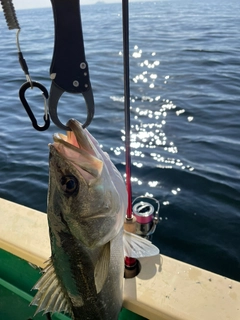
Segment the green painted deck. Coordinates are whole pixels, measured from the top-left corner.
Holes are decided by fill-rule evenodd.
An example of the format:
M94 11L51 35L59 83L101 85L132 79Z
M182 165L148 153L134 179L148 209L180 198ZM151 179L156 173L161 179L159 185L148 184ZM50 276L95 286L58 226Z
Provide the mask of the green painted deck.
M40 277L41 273L39 268L34 268L26 261L4 250L0 249L0 320L31 320L36 310L36 306L28 306L36 292L37 291L31 290L34 285ZM119 320L142 320L146 319L124 308L123 308L119 316ZM70 318L62 314L56 313L51 316L53 320L70 320ZM49 319L45 316L42 316L41 312L34 317L34 320L40 320Z

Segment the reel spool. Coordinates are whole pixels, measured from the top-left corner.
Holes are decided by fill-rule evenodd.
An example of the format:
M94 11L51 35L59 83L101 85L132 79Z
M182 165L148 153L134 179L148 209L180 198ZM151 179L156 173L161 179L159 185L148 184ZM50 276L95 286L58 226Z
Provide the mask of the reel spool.
M148 239L150 239L156 229L156 226L159 220L159 214L160 204L158 200L154 198L144 196L140 196L136 198L135 198L132 204L132 208L133 214L136 218L136 234Z

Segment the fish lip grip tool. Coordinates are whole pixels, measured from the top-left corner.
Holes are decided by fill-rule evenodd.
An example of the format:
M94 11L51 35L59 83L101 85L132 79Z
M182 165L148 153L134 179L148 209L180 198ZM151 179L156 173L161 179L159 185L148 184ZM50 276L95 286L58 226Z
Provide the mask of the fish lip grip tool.
M83 126L85 129L91 122L94 115L94 99L91 85L89 75L88 65L85 56L84 45L80 12L80 7L79 0L51 0L53 11L55 30L55 37L53 57L50 69L50 77L52 81L48 103L50 116L53 122L60 128L66 130L71 130L70 128L62 124L57 115L57 107L59 99L64 92L83 95L87 108L87 118Z
M94 99L91 85L89 77L88 65L86 61L84 47L79 0L51 0L53 11L55 30L55 37L53 57L50 69L50 77L52 81L51 85L49 99L47 90L43 85L31 80L27 64L20 49L19 38L20 27L12 0L0 0L8 27L10 29L17 29L17 45L20 64L27 78L27 82L19 89L19 97L30 118L35 129L41 131L48 129L50 122L49 113L53 122L60 128L64 130L71 130L69 127L62 124L58 117L57 108L59 100L64 92L83 95L87 108L87 118L82 128L87 127L91 122L94 116ZM45 123L43 126L39 126L35 117L25 97L25 93L29 88L33 89L35 87L41 90L44 98L44 110L45 108L44 119Z

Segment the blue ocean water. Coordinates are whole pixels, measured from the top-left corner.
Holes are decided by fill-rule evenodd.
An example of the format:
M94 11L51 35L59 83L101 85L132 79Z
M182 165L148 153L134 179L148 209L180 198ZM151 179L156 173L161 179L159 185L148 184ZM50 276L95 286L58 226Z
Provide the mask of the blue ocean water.
M240 167L239 163L240 111L240 49L239 16L240 4L238 0L221 1L161 0L153 2L135 2L130 4L130 69L131 85L132 181L133 197L147 194L155 197L161 202L160 219L153 241L160 249L162 253L240 281ZM52 124L48 131L38 132L33 129L29 119L18 98L18 89L26 79L18 63L14 31L8 31L2 12L0 12L0 127L0 197L46 212L46 203L48 180L48 143L52 141L53 132L61 131ZM88 129L103 146L121 173L125 173L124 158L123 66L122 59L122 29L121 3L109 4L100 3L95 5L86 5L81 8L86 53L96 105L96 116ZM18 11L17 16L21 27L20 40L21 49L27 62L32 79L50 87L49 71L52 55L54 36L52 10L47 8L43 9ZM59 111L63 123L72 117L84 122L86 115L83 97L67 94L60 100ZM28 96L33 110L41 123L44 107L39 91L34 89Z

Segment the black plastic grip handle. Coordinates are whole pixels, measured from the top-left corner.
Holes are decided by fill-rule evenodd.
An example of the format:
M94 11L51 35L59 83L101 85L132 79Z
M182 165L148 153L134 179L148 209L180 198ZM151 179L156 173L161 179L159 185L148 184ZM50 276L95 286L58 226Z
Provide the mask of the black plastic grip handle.
M85 57L83 36L79 0L51 0L52 4L55 29L55 36L54 51L50 71L50 77L56 85L65 91L72 93L83 93L91 88L89 76L88 66Z

